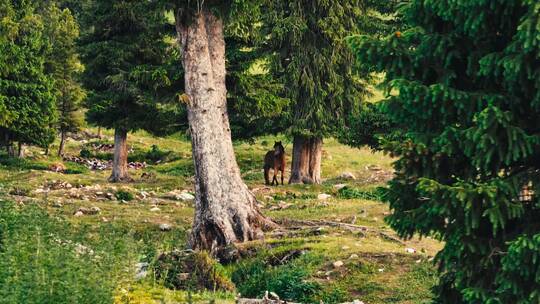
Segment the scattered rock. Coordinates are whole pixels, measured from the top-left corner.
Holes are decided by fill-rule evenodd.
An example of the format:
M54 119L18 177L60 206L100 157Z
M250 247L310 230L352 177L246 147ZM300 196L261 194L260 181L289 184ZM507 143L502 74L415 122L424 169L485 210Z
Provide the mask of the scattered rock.
M168 192L166 195L167 198L170 198L175 200L187 202L187 201L191 201L195 200L195 197L190 193L186 190L175 190Z
M324 193L320 194L316 197L320 200L325 200L331 198L332 196L328 194Z
M353 254L348 258L352 260L354 259L358 259L359 256L357 254Z
M84 215L94 215L100 213L101 211L99 207L94 207L88 208L84 207L80 207L75 213L74 215L78 217Z
M343 188L347 187L347 184L346 184L340 183L342 184L338 184L334 185L334 189L339 190L343 189Z
M370 171L376 171L376 172L384 170L379 166L375 165L369 165L365 167L367 168L366 169Z
M150 210L150 211L155 212L160 211L160 208L156 207L158 206L153 206Z
M160 224L159 227L160 230L165 232L168 231L172 230L172 226L170 224L162 223L164 224Z
M333 263L333 267L335 268L339 268L343 266L345 264L341 261L337 261Z
M407 253L411 253L412 254L416 253L416 250L413 248L406 248L405 250Z
M341 250L342 249L343 250L347 250L351 248L348 246L342 246Z
M49 165L48 169L50 170L48 171L59 172L64 172L66 169L65 165L61 163L54 163L50 165Z
M356 178L354 174L350 172L343 172L339 177L343 179L357 180L356 179Z
M140 280L146 277L148 273L148 268L149 264L145 262L140 262L142 263L137 263L135 268L136 268L135 280Z

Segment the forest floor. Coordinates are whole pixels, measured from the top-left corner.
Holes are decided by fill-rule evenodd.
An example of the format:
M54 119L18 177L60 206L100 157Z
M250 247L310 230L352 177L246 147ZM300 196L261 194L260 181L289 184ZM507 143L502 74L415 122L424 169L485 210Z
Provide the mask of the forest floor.
M225 292L173 290L168 288L153 275L135 278L136 263L148 262L151 268L160 253L185 248L193 214L193 203L181 193L193 193L193 168L190 143L179 135L162 138L153 137L143 132L128 135L128 143L132 150L130 157L133 161L147 162L147 167L129 170L135 181L124 184L111 184L106 181L111 170L90 170L83 165L44 155L41 149L28 148L26 160L0 158L0 197L24 205L34 202L56 217L61 217L75 227L88 227L95 232L104 226L120 226L135 244L128 259L134 270L123 273L115 290L116 303L208 303L211 299L218 303L233 303L238 291L247 296L261 296L268 288L291 300L309 299L314 302L333 303L358 299L366 304L409 303L428 303L431 295L430 288L437 282L432 259L442 244L430 238L401 241L383 220L389 211L387 205L379 201L380 196L376 189L392 177L391 157L365 149L355 149L344 146L331 139L325 141L322 165L323 183L319 186L305 185L265 186L262 170L264 153L272 148L275 137L258 138L254 143L235 143L236 156L244 179L260 201L262 212L282 225L282 229L267 233L264 241L244 245L245 252L252 252L242 260L224 265L220 270L235 281L237 290ZM112 133L106 130L101 140L87 138L69 139L65 154L78 157L83 149L86 157L109 158L112 151L106 144L112 144ZM117 234L95 234L96 238L116 239ZM286 146L289 164L292 146L289 142ZM66 169L62 172L52 172L62 164ZM270 263L269 257L278 257L278 262ZM354 179L342 175L353 174Z

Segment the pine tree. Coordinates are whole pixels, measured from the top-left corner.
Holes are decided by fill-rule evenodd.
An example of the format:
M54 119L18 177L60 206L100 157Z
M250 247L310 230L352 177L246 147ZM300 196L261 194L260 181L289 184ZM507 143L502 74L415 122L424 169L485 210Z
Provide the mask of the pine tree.
M21 153L23 144L31 144L46 147L53 141L55 132L53 126L56 120L55 107L55 99L53 93L53 80L45 71L44 65L49 45L43 32L44 28L42 19L36 12L32 1L1 1L0 6L0 132L3 143L13 155L12 142L18 142Z
M435 1L413 0L401 10L408 28L383 39L361 36L349 40L360 62L386 74L389 95L384 109L393 122L408 127L403 141L388 141L383 148L400 158L395 163L396 175L385 194L393 213L387 220L404 238L417 234L435 237L445 242L436 259L441 278L435 290L436 303L540 303L540 287L540 227L537 223L540 215L540 95L540 2L531 0L511 1Z
M79 60L77 50L76 41L79 35L79 27L71 13L68 9L61 10L54 2L45 7L42 13L45 20L45 33L50 42L51 47L46 62L47 72L53 76L54 80L54 88L57 105L59 119L57 125L61 137L59 146L58 155L62 156L67 132L77 132L84 121L80 109L80 104L85 94L78 82L77 78L83 70L83 67Z
M90 90L88 96L86 117L89 122L107 128L113 128L115 132L115 144L113 170L110 180L114 182L130 180L127 170L127 132L143 129L158 134L168 133L177 129L176 118L183 115L178 106L164 101L171 101L174 95L175 83L181 79L179 72L170 69L172 61L178 58L178 54L169 42L174 27L165 15L165 11L159 2L142 0L132 1L118 1L96 0L91 2L90 11L83 23L90 31L83 36L83 60L86 67L83 79L86 88Z
M358 0L333 1L321 0L295 0L291 1L267 1L265 24L268 26L269 46L276 53L271 63L272 74L277 75L285 87L285 96L291 99L288 122L291 127L289 131L294 136L292 165L290 183L321 183L321 165L323 137L332 135L344 125L346 116L358 109L361 101L367 93L366 82L370 78L369 74L362 75L356 74L352 53L343 39L352 33L360 33L361 29L360 25L367 12L363 7L364 3Z

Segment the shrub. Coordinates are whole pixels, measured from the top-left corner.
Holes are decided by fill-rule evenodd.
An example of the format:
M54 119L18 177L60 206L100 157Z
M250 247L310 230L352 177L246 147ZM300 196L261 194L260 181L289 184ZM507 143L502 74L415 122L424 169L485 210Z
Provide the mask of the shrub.
M162 254L158 257L154 265L155 272L157 280L162 280L166 287L174 289L193 290L219 290L230 291L234 289L234 286L230 280L225 274L224 270L220 264L212 258L207 252L201 251L194 252L192 251L180 251L176 250L171 252Z
M92 156L92 152L87 148L82 148L80 152L80 157L85 158L91 158Z
M252 260L239 263L232 275L232 280L236 284L238 292L244 297L262 297L266 291L276 292L282 299L304 303L313 303L320 287L318 283L308 280L310 274L310 270L316 261L312 255L306 254L284 265L272 266L263 258L259 258Z
M125 190L118 190L115 194L116 199L122 201L130 201L134 199L134 195L130 192Z
M13 203L0 202L0 303L54 303L58 304L69 303L93 304L112 303L114 292L118 285L119 279L128 268L130 248L125 233L117 233L108 226L97 231L98 235L107 235L108 237L94 238L84 228L78 229L62 219L51 217L42 209L37 206L15 207Z
M358 189L352 188L347 186L338 190L338 197L342 199L361 199L368 200L381 201L382 199L382 195L381 190L377 189L375 190L365 191Z

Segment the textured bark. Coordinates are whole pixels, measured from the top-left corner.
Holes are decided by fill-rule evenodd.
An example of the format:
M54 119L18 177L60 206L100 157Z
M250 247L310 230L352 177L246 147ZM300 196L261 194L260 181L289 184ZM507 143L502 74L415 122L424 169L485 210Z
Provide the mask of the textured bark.
M185 74L185 89L195 171L195 188L196 194L194 222L191 239L191 247L195 249L204 249L216 254L219 249L232 244L262 238L264 228L275 225L259 212L255 198L242 180L233 149L226 105L225 68L225 45L222 21L206 9L192 16L188 24L179 11L176 17L176 24L182 49Z
M24 158L25 156L25 148L23 143L19 142L18 143L18 158Z
M58 156L62 156L63 154L65 143L66 137L66 133L63 131L61 131L61 138L58 151ZM48 154L48 146L47 149L47 153L45 154Z
M321 182L321 170L322 148L323 140L319 137L315 137L295 136L293 143L293 153L291 167L291 176L288 184L304 183L307 184L313 184L311 183L320 184Z
M110 182L118 182L131 181L128 172L128 166L127 159L128 155L127 140L127 131L119 129L115 129L115 134L113 164L112 173L109 179Z

